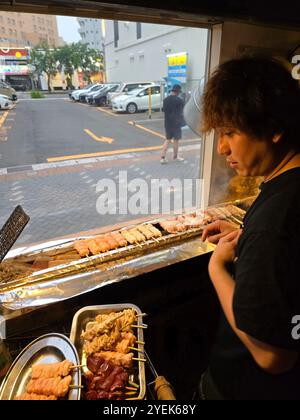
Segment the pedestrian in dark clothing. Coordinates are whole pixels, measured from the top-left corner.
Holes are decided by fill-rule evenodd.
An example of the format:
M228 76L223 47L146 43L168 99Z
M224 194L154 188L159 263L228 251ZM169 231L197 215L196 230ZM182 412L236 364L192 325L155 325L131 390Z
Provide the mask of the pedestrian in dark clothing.
M183 161L184 159L178 156L179 141L182 137L182 131L181 129L183 121L183 113L184 103L182 99L178 96L181 91L181 85L174 85L172 89L171 94L165 99L163 103L163 107L165 119L165 125L166 139L163 146L161 160L161 164L167 163L166 154L171 140L173 140L173 148L174 152L173 157L175 161Z
M218 244L209 262L209 274L222 308L220 324L208 369L202 377L200 384L201 399L252 400L300 400L300 343L297 324L300 313L300 288L299 275L300 241L300 142L298 125L300 120L300 88L287 69L275 60L269 58L253 57L233 60L221 65L209 80L204 93L202 123L204 133L214 128L218 137L217 151L224 156L229 166L241 176L264 176L260 194L246 215L242 230L228 222L219 220L205 228L202 238Z

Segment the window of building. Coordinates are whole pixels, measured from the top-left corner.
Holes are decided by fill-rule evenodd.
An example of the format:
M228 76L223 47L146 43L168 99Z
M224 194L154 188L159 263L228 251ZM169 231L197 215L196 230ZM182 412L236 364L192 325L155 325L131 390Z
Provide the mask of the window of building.
M114 45L116 49L118 47L119 37L119 23L118 21L114 21L113 23L114 27Z
M141 39L142 37L142 25L139 21L138 23L136 23L137 39Z

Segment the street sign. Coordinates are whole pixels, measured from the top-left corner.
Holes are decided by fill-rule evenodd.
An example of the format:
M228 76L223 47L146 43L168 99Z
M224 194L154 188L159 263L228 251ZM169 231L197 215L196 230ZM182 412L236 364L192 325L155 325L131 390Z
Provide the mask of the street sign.
M179 53L171 54L167 55L168 63L168 80L172 79L175 85L175 83L181 84L185 84L187 79L187 52L183 52Z

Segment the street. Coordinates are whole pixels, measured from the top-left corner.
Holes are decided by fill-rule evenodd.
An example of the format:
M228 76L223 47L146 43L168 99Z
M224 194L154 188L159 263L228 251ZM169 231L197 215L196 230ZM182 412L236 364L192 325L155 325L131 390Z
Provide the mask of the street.
M58 96L39 100L21 99L11 111L1 111L0 119L0 225L2 226L16 205L21 204L32 219L17 242L15 246L43 241L67 235L71 235L110 225L120 225L131 220L149 216L151 210L138 214L120 214L119 210L123 197L111 197L117 210L116 214L101 215L97 206L100 193L96 186L100 180L109 179L119 185L119 175L125 172L129 182L138 179L145 180L148 185L154 180L195 180L199 178L199 169L201 142L187 127L183 131L183 138L180 144L180 155L186 159L182 162L172 162L172 150L169 154L170 162L166 165L160 165L160 153L164 135L163 113L154 112L150 121L147 113L115 115L107 108L96 108L83 104L73 103L66 96ZM196 184L190 187L195 195Z

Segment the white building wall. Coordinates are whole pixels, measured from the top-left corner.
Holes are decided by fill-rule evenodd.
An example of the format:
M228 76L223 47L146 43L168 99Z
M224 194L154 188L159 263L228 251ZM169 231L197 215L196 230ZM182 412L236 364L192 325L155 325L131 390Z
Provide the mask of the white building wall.
M103 50L102 39L101 24L101 20L97 19L83 18L77 18L77 19L79 23L80 27L78 31L81 37L81 41L80 42L87 44L91 48L99 50Z
M188 52L188 71L187 76L189 81L193 80L197 81L203 77L205 73L206 63L206 54L208 30L195 28L186 28L164 25L148 24L142 23L142 38L137 40L136 23L132 22L119 22L119 40L117 49L114 45L114 26L113 21L106 21L105 55L107 75L108 82L121 81L161 81L166 77L168 72L167 55L175 53L184 52Z

